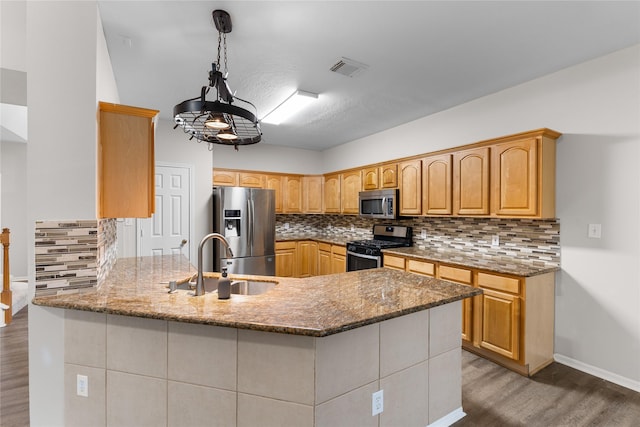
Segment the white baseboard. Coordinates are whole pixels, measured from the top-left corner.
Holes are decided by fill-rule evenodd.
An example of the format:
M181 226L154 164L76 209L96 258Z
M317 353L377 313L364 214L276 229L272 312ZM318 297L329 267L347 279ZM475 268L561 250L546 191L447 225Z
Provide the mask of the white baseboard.
M560 354L554 354L554 360L557 362L608 381L635 391L640 393L640 381L636 381L591 365L582 362Z
M451 425L466 416L466 413L464 413L462 407L460 407L455 410L451 412L443 417L428 425L427 427L447 427Z

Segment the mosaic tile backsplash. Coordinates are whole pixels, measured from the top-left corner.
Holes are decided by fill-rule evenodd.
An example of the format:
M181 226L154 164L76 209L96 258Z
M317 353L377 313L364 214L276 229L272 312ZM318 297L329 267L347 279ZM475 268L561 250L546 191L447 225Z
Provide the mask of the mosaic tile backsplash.
M456 251L472 254L476 253L484 255L513 258L523 261L540 262L550 266L560 266L560 225L558 219L546 220L486 218L456 217L424 217L410 218L394 221L383 221L366 219L355 216L327 215L282 215L276 215L276 234L281 235L303 233L320 233L345 237L355 240L371 238L373 225L380 223L391 223L413 227L413 237L414 247L428 247L444 251ZM495 235L499 236L499 245L493 247L491 238Z
M117 254L116 241L116 224L114 219L94 220L42 221L36 221L35 238L36 295L58 294L64 292L82 292L97 286L103 281L115 262Z

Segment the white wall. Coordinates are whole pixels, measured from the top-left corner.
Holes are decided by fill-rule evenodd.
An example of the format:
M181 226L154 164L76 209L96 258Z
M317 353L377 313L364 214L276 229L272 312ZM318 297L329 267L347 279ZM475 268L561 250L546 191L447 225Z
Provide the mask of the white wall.
M11 229L10 256L10 275L22 277L27 276L27 238L26 233L28 228L27 219L25 214L27 205L27 195L26 191L27 183L26 156L27 150L26 143L2 141L0 145L0 171L2 171L2 180L0 188L0 193L2 201L1 205L0 225Z
M188 137L179 129L173 130L174 123L170 121L160 120L157 127L156 136L156 162L160 162L192 166L194 188L192 192L194 209L193 240L190 244L190 258L195 266L197 259L197 247L202 237L212 231L212 206L211 202L212 188L211 180L212 162L211 154L208 149L206 144L198 144L193 141L188 141ZM212 257L212 245L207 243L203 251L204 269L211 271L213 266Z
M27 2L26 38L27 54L27 79L29 116L27 154L27 216L31 229L28 243L29 253L29 280L32 287L34 282L34 224L37 219L96 219L96 159L97 133L96 114L98 97L106 101L117 99L113 75L108 66L96 1L80 2ZM63 378L64 366L64 310L55 309L30 305L29 316L30 417L32 426L55 426L64 424Z
M224 168L253 170L267 172L278 172L296 174L320 174L324 172L321 152L261 143L248 146L240 146L237 152L233 147L221 145L215 145L212 151L213 167ZM173 132L177 134L182 134L181 138L188 140L188 136L178 129ZM194 139L190 142L196 144ZM202 143L203 148L207 145Z
M558 360L640 391L640 175L637 168L640 154L640 45L638 45L427 117L399 127L328 150L324 154L324 171L337 170L388 159L417 154L542 127L547 127L564 133L557 145L557 216L560 220L562 270L557 276L555 352ZM588 223L602 223L602 240L587 239Z

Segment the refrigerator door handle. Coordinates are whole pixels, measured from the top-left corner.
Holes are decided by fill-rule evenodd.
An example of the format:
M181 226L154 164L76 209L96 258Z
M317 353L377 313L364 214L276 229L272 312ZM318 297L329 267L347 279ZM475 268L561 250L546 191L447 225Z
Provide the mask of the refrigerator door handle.
M248 234L248 238L249 248L253 248L253 244L254 222L254 208L253 201L250 197L247 201L248 215L248 228L247 226Z

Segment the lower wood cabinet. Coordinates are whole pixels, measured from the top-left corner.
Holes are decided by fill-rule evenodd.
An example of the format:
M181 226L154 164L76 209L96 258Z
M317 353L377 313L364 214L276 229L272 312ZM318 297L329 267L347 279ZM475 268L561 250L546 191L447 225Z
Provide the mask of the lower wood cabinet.
M331 268L331 274L346 272L346 247L338 245L332 245Z
M498 363L523 375L533 375L553 361L554 341L554 300L555 276L553 272L529 277L514 276L434 262L393 255L384 254L384 267L437 277L444 280L481 288L484 294L463 300L462 321L462 346L466 349Z
M314 241L297 241L296 266L296 277L311 277L317 275L318 257L318 243Z
M334 245L303 240L304 241L284 241L276 242L276 276L283 277L309 277L344 272L346 271L346 246Z
M283 277L295 277L296 273L295 271L296 261L296 253L297 243L294 241L284 241L282 242L276 242L275 246L276 264L276 276Z
M438 269L438 278L466 285L473 285L473 274L472 270L463 268L444 265L440 265ZM477 297L464 299L462 305L462 322L461 335L463 341L471 342L473 335L473 317L472 317L474 301Z
M324 275L331 274L331 244L325 243L318 243L318 275Z

